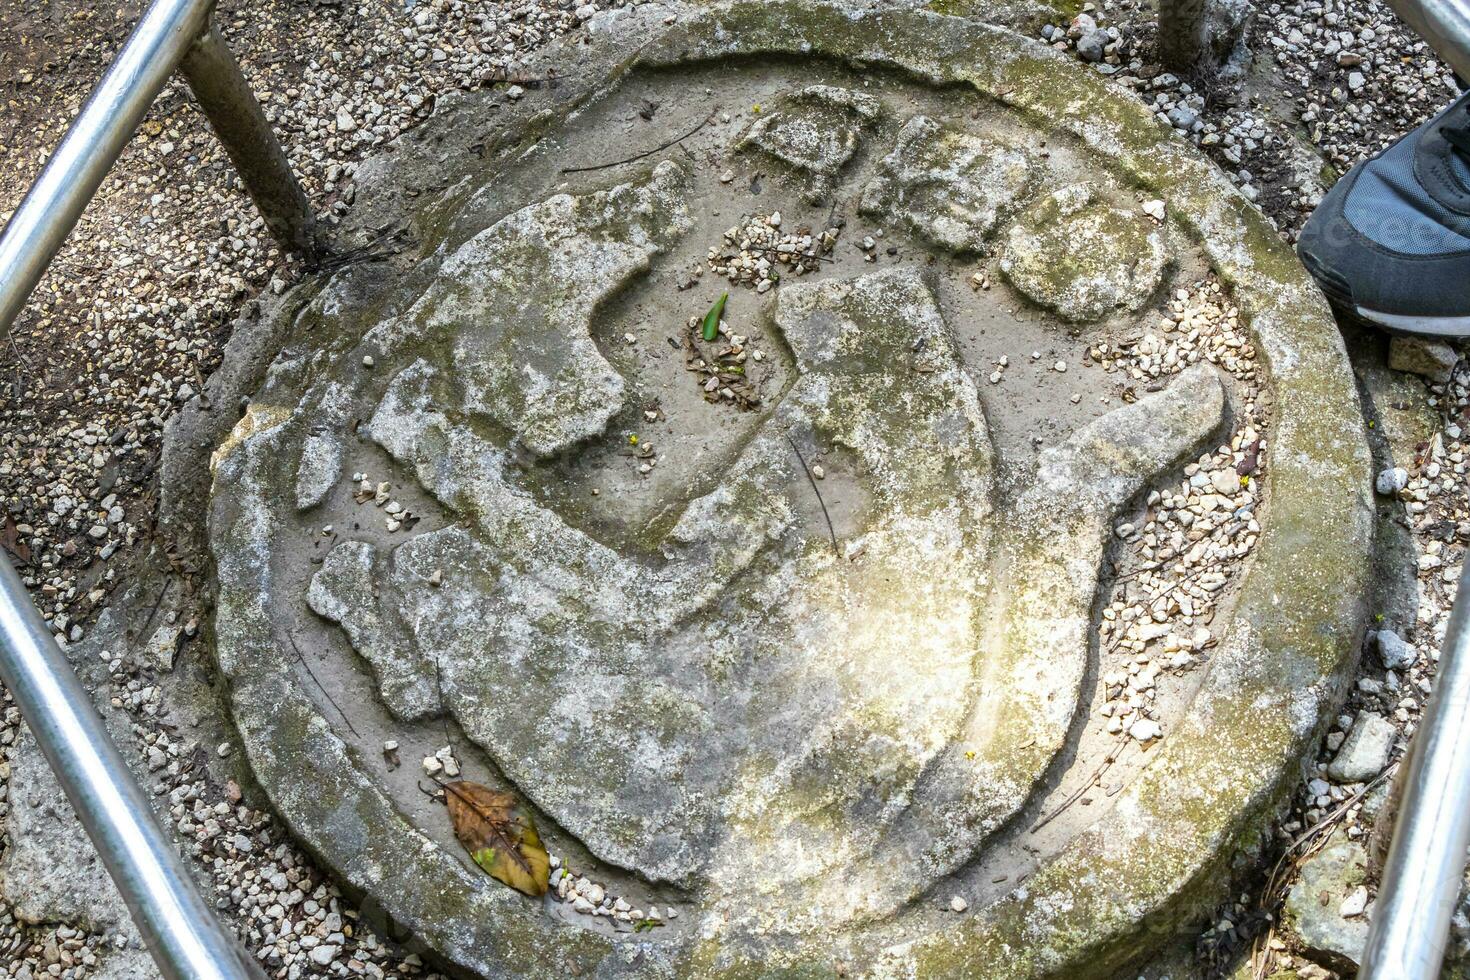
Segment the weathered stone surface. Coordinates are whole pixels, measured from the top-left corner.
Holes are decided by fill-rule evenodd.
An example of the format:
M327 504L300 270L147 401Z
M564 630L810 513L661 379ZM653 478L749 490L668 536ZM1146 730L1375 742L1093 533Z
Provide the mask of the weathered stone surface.
M1366 942L1369 918L1357 904L1355 897L1367 882L1367 858L1361 843L1340 838L1302 863L1298 880L1289 893L1285 905L1286 925L1307 954L1337 969L1355 970Z
M28 729L8 752L10 767L8 833L11 843L0 860L0 888L20 919L28 923L77 922L101 930L130 925L127 910Z
M313 576L306 597L315 613L341 624L355 651L372 666L378 681L378 690L388 708L401 720L414 721L433 716L440 710L440 697L432 661L425 658L410 645L390 611L381 610L375 600L381 582L390 574L385 567L390 562L368 543L351 541L339 544L326 555L320 572Z
M979 137L919 115L906 123L892 152L884 159L878 174L866 187L861 202L862 212L879 217L896 217L926 240L946 250L961 253L980 251L1001 221L1023 205L1039 185L1045 171L1033 151L998 137Z
M973 676L1020 669L1024 660L978 665L990 621L1017 637L1040 634L1051 642L1011 647L1047 664L1083 640L1105 528L1118 505L1204 440L1222 422L1223 389L1208 367L1184 375L1168 392L1105 416L1044 456L1018 514L1000 522L1021 532L1006 545L1012 572L1002 596L988 594L993 452L973 383L958 362L951 333L929 288L912 271L895 271L784 289L774 317L803 375L767 425L710 493L690 501L662 549L664 561L654 575L520 498L505 481L501 450L429 406L433 370L416 364L393 382L368 431L445 505L462 509L474 527L428 532L397 548L384 575L357 541L339 545L312 583L313 608L344 624L356 647L420 666L414 690L432 692L436 660L450 710L501 769L595 853L650 878L690 885L702 877L733 898L731 912L789 901L801 882L817 891L783 913L836 924L849 917L889 913L929 884L927 876L891 874L895 852L965 854L1023 803L1073 717L1079 670L1053 668L1045 692L996 692L987 712L974 709ZM869 509L848 539L861 557L833 555L820 528L796 529L797 495L809 491L789 442L791 436L846 445L869 474ZM1016 719L1003 738L951 739L966 718L1008 712ZM387 620L415 624L411 655L386 636ZM642 719L638 762L627 764L625 720ZM931 803L920 776L965 815L961 826ZM483 693L515 689L543 709L529 715L518 701ZM710 651L742 649L741 657L711 669ZM1022 733L1035 747L1029 767L1014 751ZM912 375L905 353L921 349L923 373ZM910 664L901 685L890 671L900 662ZM841 867L840 893L823 880ZM402 685L384 686L390 705Z
M593 311L687 228L686 174L672 161L657 165L649 179L583 197L561 194L518 211L466 242L442 264L437 280L407 312L374 328L363 340L363 348L381 356L448 343L463 411L510 430L516 443L538 456L551 456L602 430L621 404L624 383L599 352L590 335ZM472 323L489 329L461 330Z
M1347 737L1327 771L1330 778L1339 783L1357 783L1366 781L1378 775L1387 764L1396 738L1396 730L1388 720L1371 711L1360 711Z
M305 511L319 504L341 477L341 446L338 437L325 435L313 435L306 440L303 446L296 490L297 509Z
M880 116L883 103L869 95L847 89L824 85L812 85L786 100L773 112L757 120L740 144L744 148L753 149L795 170L805 181L809 199L820 200L856 153L860 137Z
M767 1L714 7L673 26L638 10L621 13L549 104L454 103L364 173L363 222L404 222L417 240L397 262L309 279L265 328L280 350L216 455L210 521L216 583L215 653L251 768L295 834L437 955L467 973L679 977L848 976L1113 976L1136 954L1139 916L1164 933L1188 920L1291 777L1355 650L1369 521L1367 463L1350 375L1319 295L1271 231L1190 149L1168 142L1142 109L1020 38L986 26L918 13ZM1018 295L1000 279L979 290L948 253L1013 220L971 151L978 144L1030 146L1035 118L1055 119L1038 194L1090 179L1097 211L1116 210L1145 244L1155 239L1216 270L1270 370L1270 458L1214 478L1183 467L1227 438L1243 382L1204 358L1119 397L1051 306L1017 315ZM1149 679L1154 695L1105 794L1061 805L1117 742L1094 706L1100 596L1114 586L1123 517L1139 521L1152 490L1195 496L1242 527L1270 526L1208 631L1207 672ZM576 872L559 880L562 901L531 903L470 867L415 775L381 763L385 734L407 761L452 749L466 777L512 790L531 806L551 850ZM753 215L797 239L832 225L835 204L847 215L836 250L780 272L767 295L732 287L723 337L709 346L685 330L724 290L695 276L737 215ZM710 115L713 105L843 112L853 137L787 145L796 185L764 176L749 117ZM951 149L961 182L932 194L956 221L934 226L858 206L876 180L931 172L935 147ZM1181 283L1161 256L1152 287L1120 273L1097 334L1153 328L1132 306ZM744 411L705 384L709 359L728 359L755 396ZM1236 512L1232 494L1268 482L1270 513ZM629 136L655 147L698 128L693 137L627 166ZM340 459L304 467L312 440L336 436ZM1145 190L1169 225L1122 208ZM832 204L808 204L806 176L822 177ZM983 382L1034 349L1031 372ZM809 94L814 64L827 88L864 99ZM632 911L661 923L634 933ZM663 106L644 130L638 106Z
M1395 336L1390 340L1389 355L1389 365L1392 369L1420 375L1438 383L1448 382L1460 357L1459 352L1448 343L1423 337L1405 336Z
M1094 189L1086 184L1075 184L1050 194L1026 210L1009 233L999 268L1026 297L1073 323L1093 322L1118 312L1132 312L1148 301L1159 288L1169 255L1161 232L1148 217L1099 200Z

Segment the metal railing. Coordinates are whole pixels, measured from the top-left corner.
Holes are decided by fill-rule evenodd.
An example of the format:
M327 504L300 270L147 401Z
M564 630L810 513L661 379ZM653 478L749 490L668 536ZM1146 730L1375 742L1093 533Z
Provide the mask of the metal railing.
M1470 592L1462 588L1457 596L1441 649L1435 686L1396 786L1400 789L1397 820L1373 912L1359 975L1364 980L1431 980L1439 976L1452 918L1463 886L1470 835Z
M315 225L310 206L235 60L210 22L215 0L156 0L143 16L0 236L0 331L8 330L145 114L174 71L181 70L271 231L284 247L315 257ZM0 679L10 692L118 888L161 973L170 980L254 980L265 976L220 924L198 893L186 866L160 828L146 800L10 562L0 558Z

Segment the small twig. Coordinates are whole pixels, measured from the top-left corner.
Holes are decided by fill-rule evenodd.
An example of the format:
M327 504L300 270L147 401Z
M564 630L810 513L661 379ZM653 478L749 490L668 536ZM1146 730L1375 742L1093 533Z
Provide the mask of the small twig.
M140 632L135 636L146 638L147 632L163 601L167 595L173 583L173 579L169 578L165 582L153 604Z
M363 245L339 251L330 252L319 257L313 271L321 273L333 272L354 264L386 261L399 253L392 248L378 248L385 242L395 242L401 239L404 233L402 228L390 227Z
M801 452L788 431L786 435L787 440L800 463L816 496L828 527L834 554L840 555L840 550L831 518L817 483Z
M1289 861L1293 869L1298 867L1326 841L1326 832L1336 827L1351 807L1384 781L1393 777L1402 763L1401 760L1391 765L1352 796L1342 801L1315 824L1299 835L1286 847L1269 874L1257 906L1261 911L1269 913L1279 905L1283 899L1281 892L1289 876L1283 874ZM1264 980L1271 952L1270 939L1275 933L1274 925L1268 932L1264 944L1258 939L1252 954L1252 980Z
M1029 833L1035 834L1057 818L1074 803L1094 787L1127 747L1126 737L1116 742L1114 751L1110 752L1098 768L1078 789L1071 794L1049 814L1045 816L1030 828Z
M564 174L581 173L613 168L638 161L661 152L681 143L701 130L712 121L712 117L706 117L697 126L680 136L665 143L646 151L624 159L608 163L590 166L565 168L560 171Z
M21 351L15 341L13 331L7 328L6 336L17 362L17 375L20 375L19 366L23 365L28 368L31 364Z
M288 634L288 638L298 658L308 674L326 699L331 703L354 736L361 737L339 704L335 701L312 669L309 663L303 654L292 635Z

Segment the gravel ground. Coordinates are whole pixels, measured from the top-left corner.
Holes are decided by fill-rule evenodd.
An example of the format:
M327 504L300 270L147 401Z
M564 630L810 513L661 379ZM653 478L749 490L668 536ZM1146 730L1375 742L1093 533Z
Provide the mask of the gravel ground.
M1161 118L1203 149L1270 216L1290 241L1335 178L1442 109L1458 93L1451 73L1381 0L1260 4L1248 30L1255 59L1242 84L1231 87L1195 86L1160 68L1155 58L1152 5L1130 2L1083 5L1083 17L1043 28L1042 39L1073 52L1155 107Z
M283 288L297 272L277 252L187 93L176 83L163 93L0 353L0 541L19 561L58 637L81 643L123 575L124 561L152 539L158 447L164 422L217 365L229 324L261 288ZM1083 18L1042 32L1156 106L1162 117L1204 148L1291 238L1331 179L1445 105L1455 92L1449 72L1376 0L1260 6L1252 24L1257 63L1236 91L1196 89L1153 64L1150 14L1136 3L1086 5ZM623 0L528 0L400 3L266 0L224 3L219 22L290 152L309 194L329 220L350 206L353 163L432 112L437 94L516 81L518 57ZM275 977L423 976L418 958L355 926L357 915L270 817L243 804L237 788L203 779L197 757L229 746L199 745L158 721L165 712L145 666L120 656L106 663L113 703L149 748L149 769L168 798L176 830L204 857L222 907ZM1370 656L1343 717L1278 834L1283 849L1327 825L1361 837L1359 783L1330 779L1325 770L1363 712L1373 712L1407 736L1425 699L1470 524L1460 426L1470 424L1464 376L1459 383L1424 389L1440 431L1408 460L1401 498L1419 550L1420 609L1417 621L1393 625L1418 656L1392 669ZM136 4L112 12L73 0L0 0L7 31L0 39L0 77L7 103L0 121L0 210L14 207L138 13ZM18 926L11 911L0 906L0 975L82 977L106 951L84 928ZM1224 963L1254 941L1262 967L1291 958L1290 943L1268 931L1282 883L1224 915L1200 941L1207 958ZM193 628L188 607L162 618L166 643ZM19 716L7 706L0 728L0 747L18 741Z

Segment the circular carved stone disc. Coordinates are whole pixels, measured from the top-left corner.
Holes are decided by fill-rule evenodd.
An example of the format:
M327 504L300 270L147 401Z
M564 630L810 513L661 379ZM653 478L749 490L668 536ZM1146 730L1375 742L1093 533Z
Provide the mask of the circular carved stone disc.
M1146 916L1164 933L1188 915L1284 780L1333 688L1357 626L1368 518L1352 382L1326 310L1258 214L1138 107L1048 51L1004 30L922 12L854 13L824 4L764 2L714 8L672 25L632 11L604 23L568 82L512 106L485 92L448 107L390 154L366 167L357 220L409 244L390 261L351 261L296 288L270 317L280 350L215 464L210 526L218 577L217 655L255 774L302 841L433 956L487 976L957 975L1105 974L1142 950L1130 937ZM484 876L460 849L428 779L466 778L514 793L534 817L557 866L548 898L528 899ZM1177 309L1155 356L1145 335L1196 290L1215 291L1237 331L1212 347ZM1134 620L1124 580L1191 573ZM1158 506L1203 515L1173 542L1136 536ZM709 340L700 320L727 290L721 330Z

